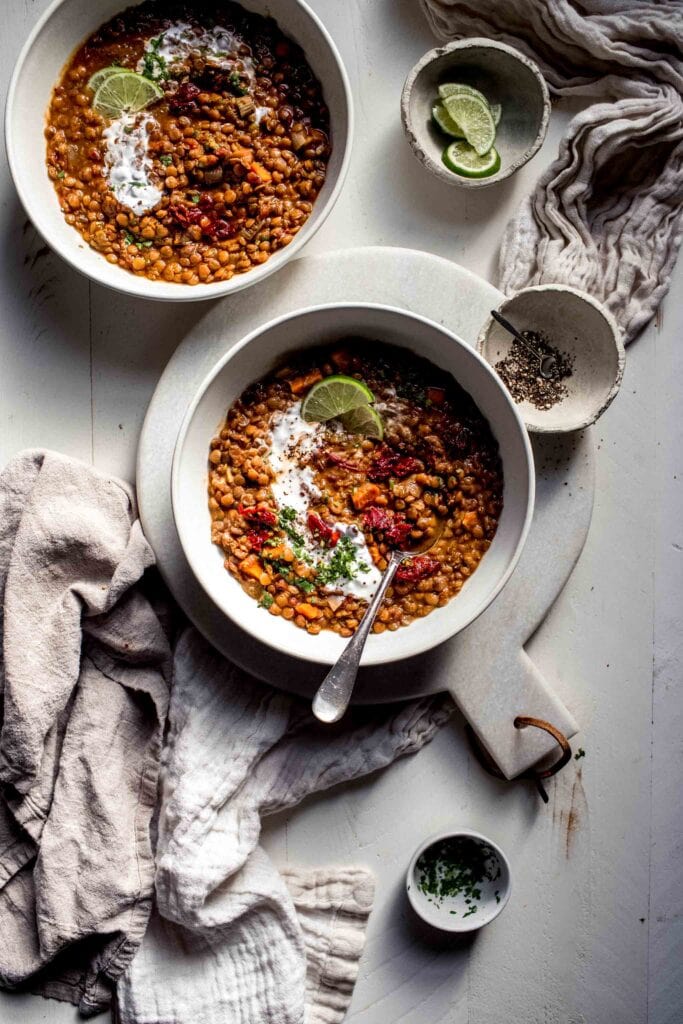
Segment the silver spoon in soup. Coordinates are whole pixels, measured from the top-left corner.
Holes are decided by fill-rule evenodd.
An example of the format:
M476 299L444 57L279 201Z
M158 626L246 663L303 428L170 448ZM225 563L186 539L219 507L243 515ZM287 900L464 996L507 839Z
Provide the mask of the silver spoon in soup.
M424 554L436 545L444 530L444 520L437 520L436 524L422 544L409 550L396 549L392 552L381 582L353 636L337 661L323 681L314 697L312 707L314 715L321 721L329 724L339 721L346 711L350 702L365 645L386 593L394 578L399 567L405 562Z

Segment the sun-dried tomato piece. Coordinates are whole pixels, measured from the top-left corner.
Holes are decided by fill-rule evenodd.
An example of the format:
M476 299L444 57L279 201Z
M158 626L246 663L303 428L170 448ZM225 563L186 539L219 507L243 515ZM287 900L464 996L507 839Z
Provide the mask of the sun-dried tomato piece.
M399 547L404 544L412 528L410 524L401 513L396 513L389 510L375 506L366 508L363 514L363 524L365 529L381 531L388 543Z
M441 387L435 387L427 387L426 392L426 398L431 405L440 406L444 403L446 395L445 389Z
M376 481L382 481L393 477L401 479L413 473L421 470L422 465L419 460L411 456L403 455L385 445L375 456L372 461L368 474L370 479Z
M169 98L169 109L174 113L181 115L189 115L198 112L199 108L196 98L199 96L201 91L199 87L191 82L185 82L179 86L177 90Z
M307 518L308 527L311 532L326 544L331 547L336 546L340 537L340 533L324 521L320 515L309 511Z
M434 558L428 555L422 555L404 561L397 569L395 579L399 582L410 582L415 583L432 575L439 570L439 562Z
M253 551L260 552L265 544L271 537L272 535L270 530L266 528L259 528L248 532L246 536L247 541Z
M278 519L276 512L265 505L259 505L246 507L239 503L237 510L247 521L270 527L277 525Z

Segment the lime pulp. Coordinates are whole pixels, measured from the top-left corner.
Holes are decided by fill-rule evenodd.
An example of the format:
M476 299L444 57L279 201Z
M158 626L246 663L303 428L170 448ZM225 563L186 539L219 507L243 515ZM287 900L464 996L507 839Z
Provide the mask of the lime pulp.
M450 117L460 126L467 142L471 145L480 156L486 154L492 147L495 140L496 130L489 104L476 96L463 93L457 93L448 97L444 101L445 108Z
M93 100L93 108L104 117L116 118L125 113L137 113L163 96L163 90L155 83L133 71L121 70L116 73L107 76L98 87Z
M120 73L127 70L117 65L112 65L103 68L95 72L90 78L87 84L87 86L91 91L96 92L101 84L108 78L115 74Z
M368 406L375 400L372 391L363 382L344 375L331 375L316 383L308 393L302 404L301 415L304 420L310 422L325 422L334 418L339 418L358 408Z
M384 434L382 420L377 412L369 404L350 411L340 417L342 425L349 434L359 434L369 438L382 439Z
M463 138L464 136L460 126L450 117L441 101L436 101L432 108L432 116L435 123L442 132L455 138Z

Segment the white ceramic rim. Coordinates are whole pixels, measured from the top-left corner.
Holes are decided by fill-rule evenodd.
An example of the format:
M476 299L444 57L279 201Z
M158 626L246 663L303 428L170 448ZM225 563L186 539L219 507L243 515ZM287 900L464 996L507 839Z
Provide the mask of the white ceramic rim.
M236 354L253 342L262 334L293 318L323 310L345 308L383 310L426 324L445 335L451 342L465 349L475 360L495 384L513 414L518 426L526 458L527 474L527 504L519 538L505 570L489 593L473 609L469 618L446 638L430 639L430 630L423 630L421 640L417 641L409 657L413 657L432 649L463 630L478 618L501 592L517 565L531 526L535 502L535 474L533 453L526 428L515 403L493 369L475 348L465 342L442 325L419 314L383 303L335 302L304 307L274 318L251 332L222 356L201 382L185 414L175 443L171 472L171 501L173 518L181 547L195 578L212 602L239 627L265 644L288 655L317 664L333 664L334 660L312 654L294 654L284 646L249 628L232 611L229 603L220 601L204 583L200 567L185 543L177 512L181 498L180 491L180 462L187 434L196 410L205 392L213 381ZM370 643L366 648L361 662L362 666L389 664L402 658L377 657Z
M428 925L444 932L461 933L476 931L493 922L507 906L512 890L512 872L508 858L498 844L480 832L466 828L438 832L427 839L417 848L411 860L406 875L406 890L409 901L416 914ZM424 851L435 843L448 838L456 838L461 836L475 839L491 847L507 870L508 884L492 915L485 920L472 918L458 922L453 918L444 916L443 924L438 924L432 919L424 916L421 899L415 895L414 872L417 861Z
M622 383L625 366L625 351L621 330L612 313L600 302L588 293L572 286L549 283L522 288L507 297L500 303L498 310L502 312L507 309L509 303L521 295L537 292L548 292L569 293L591 305L604 319L611 331L617 353L618 367L614 383L599 407L582 419L562 426L544 426L538 423L524 421L528 432L542 434L569 433L585 429L595 423L609 407L619 391ZM480 331L476 343L476 350L483 358L483 350L494 321L492 317L488 317Z
M412 150L418 155L421 163L443 182L460 188L481 188L493 186L505 180L527 163L541 147L546 136L550 115L550 98L547 84L537 64L519 50L505 43L483 37L467 37L432 49L422 56L407 75L401 94L401 117L403 128ZM413 88L420 73L434 60L446 54L475 46L503 51L527 67L538 81L543 98L543 113L537 135L529 148L503 172L487 178L469 178L448 172L439 164L418 144L409 121L410 101Z
M70 266L88 279L120 293L157 301L206 301L235 293L261 281L286 265L316 233L326 220L337 202L349 169L354 135L354 110L352 93L348 76L336 44L318 16L304 0L294 0L317 28L329 49L341 79L347 111L347 131L343 140L344 154L336 182L316 220L308 230L306 224L286 248L282 259L274 264L272 259L244 274L238 275L225 282L194 286L148 281L120 268L121 284L108 278L104 269L87 271L80 266L77 258L44 232L42 227L40 205L32 200L30 191L24 186L17 167L13 143L14 97L26 58L44 27L57 9L70 0L54 0L35 24L21 50L14 66L6 98L4 131L7 160L14 185L25 212L45 242ZM72 53L81 42L77 39L74 44ZM127 4L122 0L122 11ZM137 4L143 0L132 0Z

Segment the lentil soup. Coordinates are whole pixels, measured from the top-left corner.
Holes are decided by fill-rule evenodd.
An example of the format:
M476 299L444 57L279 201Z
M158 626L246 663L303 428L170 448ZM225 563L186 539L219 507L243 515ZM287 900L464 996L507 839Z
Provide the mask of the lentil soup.
M210 447L208 493L213 543L223 551L225 567L267 614L282 617L314 635L329 629L344 637L352 636L378 584L392 548L432 547L400 565L373 627L375 633L398 629L444 605L456 596L476 569L494 537L503 505L503 472L497 444L486 421L471 398L447 372L401 348L354 338L294 355L273 372L248 388L232 405ZM308 422L301 415L303 400L312 387L330 375L349 375L367 386L383 426L382 440L348 433L339 420Z
M107 22L77 50L54 89L47 117L47 167L66 220L109 262L148 279L191 285L225 281L267 261L274 252L288 245L306 222L325 180L330 151L329 118L322 91L299 46L282 33L273 19L250 13L235 3L209 0L163 2L148 0ZM146 79L153 98L142 110L107 116L94 107L97 84L93 74L131 70Z

